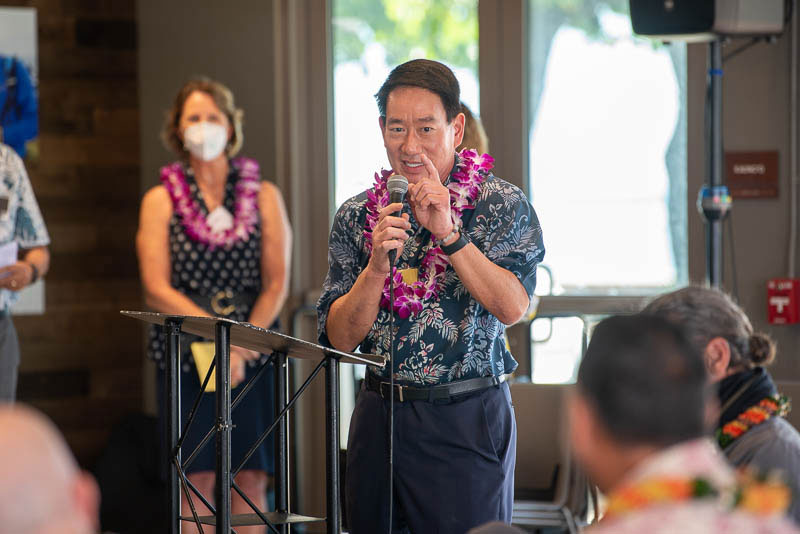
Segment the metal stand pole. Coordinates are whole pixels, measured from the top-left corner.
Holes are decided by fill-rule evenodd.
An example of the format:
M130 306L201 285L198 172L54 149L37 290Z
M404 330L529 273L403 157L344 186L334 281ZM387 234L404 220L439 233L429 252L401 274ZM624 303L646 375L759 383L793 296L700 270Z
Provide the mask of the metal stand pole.
M275 469L275 506L277 512L289 514L289 476L288 441L288 413L281 420L276 428L275 445L276 462ZM288 374L287 355L277 352L274 359L275 381L275 398L276 414L280 413L286 406L288 397ZM281 524L277 527L281 534L285 534L287 530L287 524Z
M164 327L167 344L164 388L166 401L165 411L167 448L168 470L168 504L169 530L170 534L180 534L181 511L180 482L178 468L181 463L181 456L178 445L180 430L180 415L181 411L180 394L180 343L181 319L167 318ZM171 460L177 457L177 462Z
M216 466L216 486L215 493L217 506L216 513L216 534L230 534L231 530L231 434L232 428L231 407L230 372L230 324L220 321L215 324L216 372L216 417L217 421L216 448L217 461Z
M706 278L709 286L719 288L723 284L723 221L731 207L731 197L724 183L722 127L722 44L718 38L709 44L709 66L707 82L707 129L708 133L707 146L707 170L706 185L701 189L698 201L698 208L706 220Z
M341 534L341 504L339 488L339 417L339 361L329 356L327 357L325 391L326 405L326 458L327 512L327 534Z
M709 184L712 188L724 185L723 170L722 113L722 65L721 50L722 46L720 40L713 40L709 47L710 63L709 83L711 90L711 116L710 153L711 165L709 179ZM708 238L709 242L708 272L709 282L713 287L720 287L722 283L723 271L722 217L710 221Z

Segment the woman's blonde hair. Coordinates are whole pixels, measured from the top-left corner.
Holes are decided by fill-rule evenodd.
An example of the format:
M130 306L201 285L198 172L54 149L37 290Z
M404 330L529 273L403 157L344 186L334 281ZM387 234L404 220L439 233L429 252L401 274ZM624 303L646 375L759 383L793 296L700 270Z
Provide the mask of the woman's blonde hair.
M462 142L456 149L457 152L467 148L476 150L480 154L488 153L489 149L489 144L488 137L479 118L473 115L470 109L462 102L461 105L461 111L465 116L465 130Z
M172 107L166 112L165 119L161 134L162 140L167 148L171 150L182 159L188 160L189 154L180 135L180 122L184 105L189 96L197 90L210 96L216 105L226 116L232 128L232 134L226 147L226 153L228 157L234 156L240 149L243 143L242 123L243 119L243 111L235 106L233 94L225 85L217 81L205 77L201 77L190 80L178 91Z

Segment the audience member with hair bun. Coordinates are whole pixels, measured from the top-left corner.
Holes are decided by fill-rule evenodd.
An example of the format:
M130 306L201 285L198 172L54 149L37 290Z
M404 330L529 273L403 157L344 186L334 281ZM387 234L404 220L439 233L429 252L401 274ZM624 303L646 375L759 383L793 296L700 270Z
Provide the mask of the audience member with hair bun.
M667 318L646 314L605 318L595 328L578 371L577 382L567 398L566 406L572 454L589 478L604 494L599 522L583 530L586 534L796 534L800 531L785 514L791 501L789 487L779 480L762 480L747 473L737 473L707 435L708 421L704 410L714 393L708 381L702 351L692 343L684 329ZM490 522L468 534L522 534L526 532L514 526Z
M774 361L777 347L767 334L755 332L746 314L729 296L718 290L699 287L689 287L656 298L643 312L662 316L679 324L684 328L696 349L703 352L709 380L716 385L719 404L716 425L716 439L729 461L736 467L752 466L764 472L780 470L797 497L800 486L800 434L783 418L790 409L789 399L779 393L773 380L765 367ZM789 513L800 524L800 499L795 497Z

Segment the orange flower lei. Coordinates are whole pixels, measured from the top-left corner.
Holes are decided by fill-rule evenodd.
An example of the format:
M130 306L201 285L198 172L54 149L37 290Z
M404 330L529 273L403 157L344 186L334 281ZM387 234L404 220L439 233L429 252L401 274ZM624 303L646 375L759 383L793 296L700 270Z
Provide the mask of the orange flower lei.
M736 497L736 507L753 514L763 516L779 514L784 514L791 504L792 493L789 487L777 476L766 477L751 469L746 469L738 472L739 487Z
M634 510L644 508L656 503L677 502L698 498L715 497L719 494L707 480L700 478L691 479L690 478L659 478L646 480L640 483L625 487L615 492L610 496L604 518L605 519L622 515Z
M722 493L704 478L693 478L666 477L646 480L640 483L625 487L612 493L609 499L607 508L603 517L604 521L622 516L638 509L642 509L657 504L672 503L698 499L719 497ZM778 478L768 478L750 471L740 471L737 475L737 484L727 492L730 496L727 502L730 507L739 509L755 515L766 516L785 514L791 502L791 491L785 483Z
M718 429L716 435L719 446L724 449L734 441L753 427L775 416L785 416L791 409L791 403L788 397L784 395L774 395L763 399L757 404L749 408L737 416L737 418L727 423L721 428Z

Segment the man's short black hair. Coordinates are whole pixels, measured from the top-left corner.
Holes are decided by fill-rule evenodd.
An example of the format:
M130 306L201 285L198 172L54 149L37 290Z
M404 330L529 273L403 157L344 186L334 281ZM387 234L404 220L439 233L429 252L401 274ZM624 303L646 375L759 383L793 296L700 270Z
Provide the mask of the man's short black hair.
M666 446L702 436L706 430L704 420L708 389L702 355L694 349L678 326L663 318L641 314L633 316L611 317L597 325L578 373L579 390L594 408L596 415L615 440L621 443Z
M460 86L452 70L440 62L424 59L415 59L402 64L394 68L390 73L375 97L377 101L381 118L386 119L386 105L389 94L395 89L401 87L419 87L430 91L438 95L442 102L446 115L447 122L450 123L460 113Z

